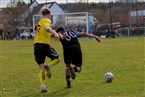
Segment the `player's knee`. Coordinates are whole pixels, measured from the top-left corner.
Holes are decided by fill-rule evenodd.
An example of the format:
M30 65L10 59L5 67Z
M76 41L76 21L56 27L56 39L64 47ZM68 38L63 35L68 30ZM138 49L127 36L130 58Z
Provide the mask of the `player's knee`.
M70 64L66 64L66 68L70 68Z
M45 71L45 69L44 64L39 64L39 70L41 71Z
M66 70L68 73L70 69L70 65L68 64L67 63L65 71Z
M82 70L78 70L78 73L82 72L80 71Z
M80 68L82 67L78 67L77 70L78 73L80 73L82 69Z

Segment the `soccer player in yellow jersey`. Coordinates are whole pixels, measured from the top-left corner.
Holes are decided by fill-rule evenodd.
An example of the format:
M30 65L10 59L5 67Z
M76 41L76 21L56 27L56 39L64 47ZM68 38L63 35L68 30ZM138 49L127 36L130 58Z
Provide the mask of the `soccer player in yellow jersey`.
M45 81L45 70L46 72L46 73L48 77L48 78L52 78L51 77L50 67L60 62L59 57L57 53L50 45L50 39L52 34L58 41L59 37L58 34L53 30L51 28L51 23L50 16L51 18L51 13L49 9L46 8L42 10L42 16L43 14L42 18L38 23L35 29L36 31L36 36L34 40L34 51L35 59L37 63L39 66L39 71L40 69L39 76L39 77L41 85L41 91L42 93L47 92ZM50 58L51 60L52 61L48 64L45 64L45 60L46 56Z

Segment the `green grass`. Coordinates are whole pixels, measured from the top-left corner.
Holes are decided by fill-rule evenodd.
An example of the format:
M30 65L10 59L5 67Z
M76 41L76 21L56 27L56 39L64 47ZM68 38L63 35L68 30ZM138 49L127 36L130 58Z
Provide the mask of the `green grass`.
M47 87L50 91L42 95L40 92L40 86L38 76L38 66L34 60L33 49L33 40L23 40L15 41L17 40L7 41L0 41L0 78L1 82L0 87L0 97L145 97L145 90L144 92L145 84L144 85L145 78L145 66L144 68L145 60L144 56L145 54L144 49L145 44L144 42L144 38L128 38L124 39L103 39L100 44L93 40L88 40L80 39L80 41L83 53L83 69L81 73L77 74L76 79L72 81L72 89L65 89L65 84L66 86L64 72L65 66L63 60L62 48L61 44L57 41L52 40L52 45L56 50L60 56L61 61L58 65L51 68L52 72L52 79L46 78ZM106 83L103 78L104 74L109 71L112 72L115 78L112 83ZM47 62L51 61L47 57Z

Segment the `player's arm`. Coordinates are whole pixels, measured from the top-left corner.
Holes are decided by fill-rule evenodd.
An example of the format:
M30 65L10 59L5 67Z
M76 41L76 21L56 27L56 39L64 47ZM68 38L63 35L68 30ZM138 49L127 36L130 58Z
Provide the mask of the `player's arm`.
M64 38L64 36L60 33L58 33L59 38L63 40Z
M35 26L35 31L38 31L38 23L36 23Z
M49 27L49 25L46 25L44 29L48 32L50 32L58 41L59 37L58 33Z
M59 38L63 40L66 39L67 36L65 32L61 33L62 32L58 32Z
M86 33L84 32L80 32L80 36L86 36L84 37L94 38L99 42L101 42L100 38L98 36L91 34Z

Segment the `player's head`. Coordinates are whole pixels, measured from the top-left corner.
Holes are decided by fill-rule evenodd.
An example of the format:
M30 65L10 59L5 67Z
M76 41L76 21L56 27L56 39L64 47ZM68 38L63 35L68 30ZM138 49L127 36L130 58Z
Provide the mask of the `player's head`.
M57 34L59 32L64 32L65 30L66 29L62 26L61 26L57 28L56 30Z
M45 16L49 16L50 17L51 16L51 12L48 8L44 8L42 11L42 15Z

